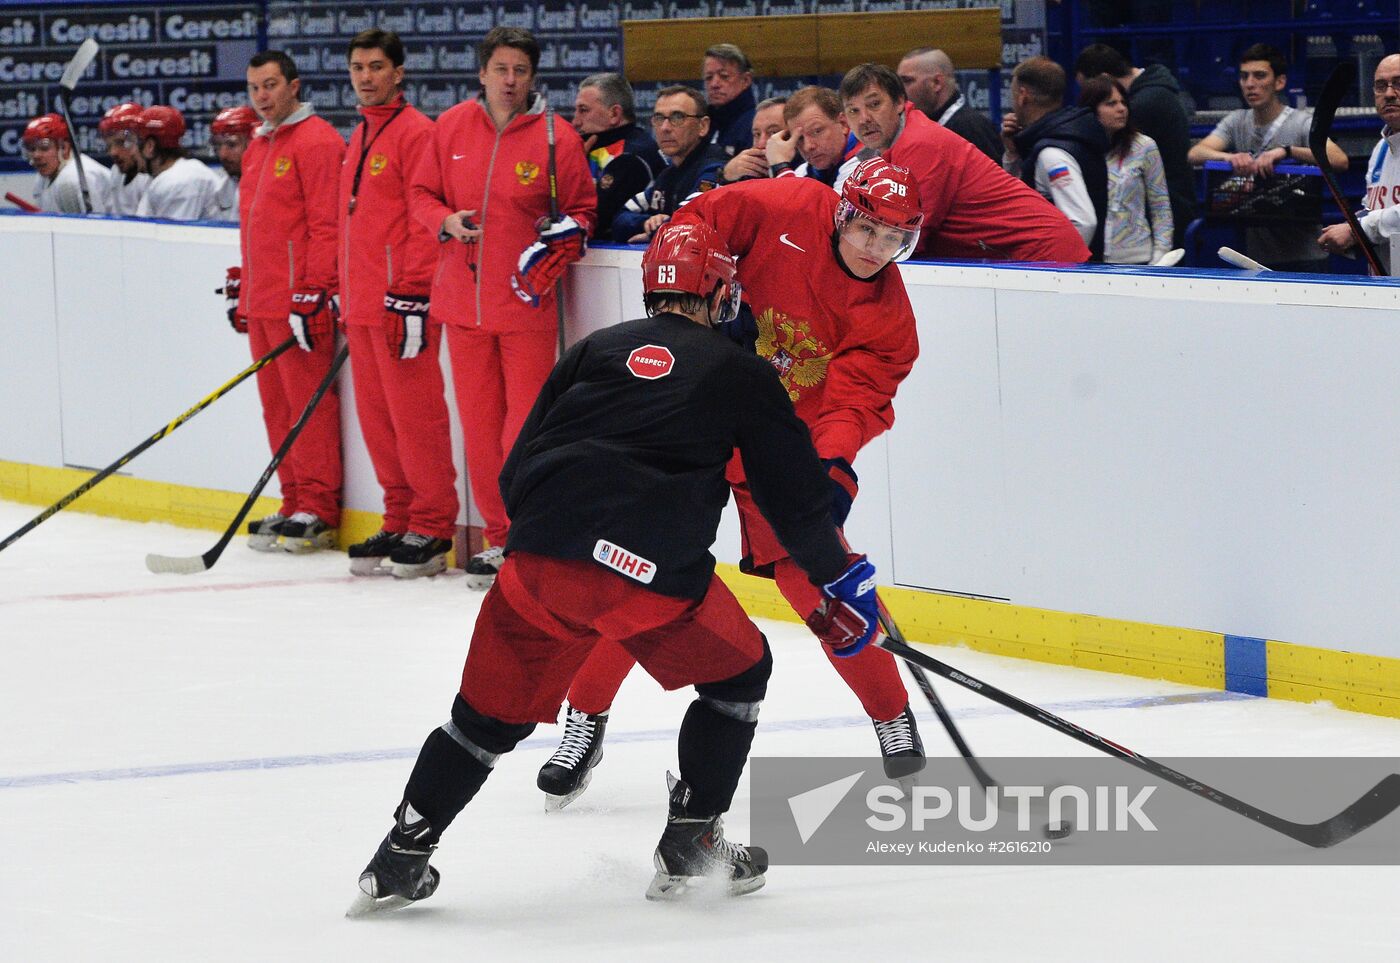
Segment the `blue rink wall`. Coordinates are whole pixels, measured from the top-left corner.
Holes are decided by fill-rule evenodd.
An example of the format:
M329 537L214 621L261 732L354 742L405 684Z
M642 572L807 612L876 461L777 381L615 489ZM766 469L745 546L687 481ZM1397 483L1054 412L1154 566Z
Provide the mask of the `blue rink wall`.
M857 464L862 489L846 533L878 565L891 607L909 638L1031 659L1400 716L1400 499L1396 499L1400 429L1400 281L1253 276L1241 272L907 264L901 267L918 318L922 356L896 398L897 426L865 449ZM7 346L0 363L0 497L46 506L175 417L249 363L246 340L230 331L214 289L238 254L234 229L100 219L0 216L0 337ZM269 458L254 388L248 384L219 401L74 505L77 510L221 529ZM598 247L570 271L568 305L571 339L640 312L640 251ZM353 417L353 379L346 373L340 397L346 457L344 542L378 527L379 493ZM793 618L770 583L720 570L755 615ZM728 511L714 551L721 560L738 557L737 523ZM0 563L23 558L18 545Z

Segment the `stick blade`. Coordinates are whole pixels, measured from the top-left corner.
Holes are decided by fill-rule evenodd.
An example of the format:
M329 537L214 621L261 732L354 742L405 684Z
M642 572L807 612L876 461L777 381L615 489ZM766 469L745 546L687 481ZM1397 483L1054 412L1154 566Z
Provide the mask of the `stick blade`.
M1384 778L1368 792L1342 812L1327 820L1307 827L1307 837L1301 841L1318 848L1326 848L1346 840L1360 833L1400 808L1400 774L1392 773Z
M1354 61L1344 60L1338 62L1319 93L1315 105L1309 132L1309 148L1313 153L1317 166L1331 171L1331 165L1325 151L1326 140L1337 110L1346 93L1355 83L1357 67Z
M194 574L208 570L209 566L202 555L183 557L167 556L154 553L147 553L145 560L145 565L150 572L157 574Z
M1218 249L1217 254L1223 261L1239 269L1262 272L1271 271L1266 266L1227 246L1223 246Z
M74 56L63 72L60 81L60 87L67 93L72 93L82 75L88 68L99 52L99 46L93 38L89 37L82 42Z

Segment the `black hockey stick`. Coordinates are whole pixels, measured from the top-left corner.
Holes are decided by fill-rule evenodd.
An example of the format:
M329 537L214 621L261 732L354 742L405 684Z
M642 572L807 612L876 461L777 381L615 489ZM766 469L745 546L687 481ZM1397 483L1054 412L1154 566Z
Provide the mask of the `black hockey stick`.
M208 570L215 564L237 531L272 476L309 420L319 403L335 381L349 351L348 344L339 349L327 374L308 401L297 421L293 424L268 465L232 521L216 544L202 555L184 557L168 556L152 553L146 556L146 567L153 573L191 574Z
M1332 197L1341 211L1346 223L1367 261L1372 274L1376 276L1387 276L1388 272L1384 267L1375 248L1357 220L1337 181L1326 151L1326 145L1336 112L1343 97L1356 78L1356 65L1349 61L1341 61L1336 66L1323 87L1314 110L1309 136L1309 147L1314 156L1314 160Z
M1361 832L1400 807L1400 773L1387 775L1368 792L1337 815L1318 823L1304 824L1285 819L1230 796L1150 758L1146 757L966 674L890 636L884 636L877 644L909 663L926 669L1093 748L1124 761L1275 831L1316 848L1330 847Z
M551 223L557 223L559 219L559 210L557 180L555 135L553 110L546 101L546 130L548 162L549 214ZM555 292L558 338L558 353L560 357L564 355L566 348L562 277L555 284Z
M154 433L114 462L86 481L0 542L0 552L111 475L253 374L270 363L277 357L296 343L294 338L289 338L201 400L171 422Z
M78 144L77 130L74 126L69 113L69 101L81 76L88 68L99 52L99 46L93 38L89 37L80 44L76 53L63 72L59 84L61 95L58 99L59 106L68 129L73 153L72 159L75 164L84 214L93 212L81 151Z

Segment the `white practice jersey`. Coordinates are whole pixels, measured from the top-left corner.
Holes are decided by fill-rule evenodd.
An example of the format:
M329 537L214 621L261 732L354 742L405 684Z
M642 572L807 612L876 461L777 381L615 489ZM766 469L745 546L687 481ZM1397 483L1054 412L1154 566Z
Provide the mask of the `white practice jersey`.
M108 188L109 208L108 213L129 216L137 215L139 205L150 181L149 175L143 172L137 174L129 181L118 166L114 165L109 170L109 181Z
M1400 133L1385 129L1379 142L1373 150L1366 171L1364 209L1359 215L1359 224L1376 246L1382 263L1388 266L1390 277L1400 276L1400 214L1400 157L1396 156L1400 148Z
M1059 148L1045 147L1036 156L1035 189L1053 203L1071 222L1087 245L1091 243L1098 226L1098 216L1091 200L1078 162L1067 152Z
M214 173L220 185L215 195L217 214L214 219L224 221L236 223L239 217L238 203L239 195L239 180L231 176L222 169Z
M38 176L34 193L34 204L43 211L63 213L84 213L77 167L70 158L51 182L43 176ZM108 168L86 155L80 155L83 168L86 178L92 213L107 213L110 209L108 193L110 184Z
M217 177L203 162L189 158L180 158L158 175L151 179L138 210L138 216L182 220L218 220L216 196L219 186Z

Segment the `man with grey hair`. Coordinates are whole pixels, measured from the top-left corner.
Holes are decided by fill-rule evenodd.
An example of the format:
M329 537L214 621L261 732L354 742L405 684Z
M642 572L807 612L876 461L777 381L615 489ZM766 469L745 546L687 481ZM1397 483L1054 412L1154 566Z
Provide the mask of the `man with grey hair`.
M597 73L587 77L580 83L575 99L573 125L584 141L584 147L598 192L598 216L594 237L606 239L611 236L612 221L628 199L644 189L667 165L651 133L636 124L634 93L628 81L619 73Z
M722 149L726 157L732 157L752 145L752 125L757 103L752 87L753 75L751 62L744 52L734 44L723 43L711 46L705 52L702 67L702 75L710 122L709 144Z
M773 97L763 101L756 106L751 131L753 139L751 145L735 154L720 172L720 184L726 184L749 179L770 177L770 163L765 149L770 138L786 130L784 115L785 97Z
M944 51L922 46L905 54L896 71L910 102L932 120L968 141L998 164L1001 160L1002 146L999 131L988 117L969 105L957 86L954 65Z

